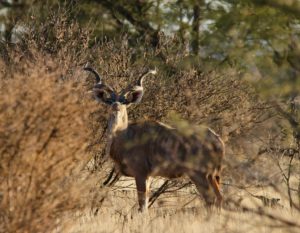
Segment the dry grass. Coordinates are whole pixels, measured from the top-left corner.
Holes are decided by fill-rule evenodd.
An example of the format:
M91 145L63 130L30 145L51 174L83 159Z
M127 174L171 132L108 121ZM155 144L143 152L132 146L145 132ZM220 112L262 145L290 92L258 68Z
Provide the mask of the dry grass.
M213 214L208 217L205 213L199 214L194 214L193 211L189 212L181 211L174 211L173 213L165 214L150 211L147 216L136 215L131 218L119 217L119 212L108 212L104 215L94 217L87 214L81 217L74 222L69 223L73 227L61 229L64 232L71 232L76 233L91 232L171 232L234 232L274 232L278 233L287 232L296 232L299 230L277 226L270 220L262 219L259 215L248 213L232 213L224 212L220 214ZM299 215L292 215L288 212L281 212L277 214L296 221Z
M196 196L193 188L182 190L179 192L164 194L161 198L154 206L149 209L148 213L142 214L137 212L136 199L136 195L132 181L124 180L118 183L115 188L123 186L122 191L119 189L115 190L113 189L108 192L108 196L101 209L96 216L89 210L73 213L64 217L62 224L55 232L70 232L74 233L89 232L256 232L299 232L299 213L290 211L288 207L278 207L272 208L262 207L262 204L248 194L242 191L235 191L235 195L246 197L242 204L244 206L251 206L254 210L260 206L264 212L260 214L234 209L228 210L224 209L219 213L215 211L208 213L204 207L202 201ZM298 227L294 227L284 222L285 220L293 223L297 223ZM264 195L275 195L269 191L265 190ZM275 218L273 219L267 216L268 213ZM276 220L277 217L280 221Z

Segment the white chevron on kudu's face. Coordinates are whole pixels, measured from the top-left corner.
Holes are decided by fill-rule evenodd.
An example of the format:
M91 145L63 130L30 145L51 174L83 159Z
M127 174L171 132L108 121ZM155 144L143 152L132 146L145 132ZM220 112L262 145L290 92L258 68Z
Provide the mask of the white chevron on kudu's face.
M162 123L154 121L145 121L128 124L127 106L141 102L143 94L143 81L146 76L157 74L156 70L151 70L144 73L139 77L135 85L130 85L120 93L116 93L111 87L103 83L100 76L93 68L86 66L84 69L91 72L95 75L97 84L94 85L93 92L96 99L110 106L111 113L108 122L108 138L106 152L114 161L116 166L121 174L135 178L138 196L139 207L141 211L147 209L147 188L147 179L151 176L159 176L169 178L176 178L185 174L192 180L208 206L215 204L221 208L222 198L220 190L220 173L225 152L225 147L223 142L220 137L209 128L194 126L186 131L183 129L176 129Z

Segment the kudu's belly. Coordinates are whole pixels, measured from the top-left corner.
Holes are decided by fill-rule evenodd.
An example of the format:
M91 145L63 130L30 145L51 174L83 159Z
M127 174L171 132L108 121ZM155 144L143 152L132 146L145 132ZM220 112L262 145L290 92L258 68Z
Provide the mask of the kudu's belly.
M158 177L156 176L167 178L178 178L182 176L186 173L186 168L182 167L184 166L175 165L170 162L160 162L158 161L154 163L140 158L145 157L142 155L134 154L137 156L126 156L126 154L121 155L123 156L119 156L120 159L114 161L117 168L122 175L132 177L142 176L147 177Z

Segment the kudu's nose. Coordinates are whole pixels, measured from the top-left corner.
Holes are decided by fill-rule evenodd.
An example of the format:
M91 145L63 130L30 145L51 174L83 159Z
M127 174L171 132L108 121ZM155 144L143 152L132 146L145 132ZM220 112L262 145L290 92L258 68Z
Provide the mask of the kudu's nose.
M121 104L122 103L116 102L112 104L112 110L115 111L120 111L121 109Z

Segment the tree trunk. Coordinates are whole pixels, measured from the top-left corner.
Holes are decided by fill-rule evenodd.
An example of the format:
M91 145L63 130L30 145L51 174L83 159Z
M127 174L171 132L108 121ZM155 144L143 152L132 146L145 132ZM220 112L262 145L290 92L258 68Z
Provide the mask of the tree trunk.
M199 3L195 3L195 4L193 8L193 17L192 30L191 37L192 35L191 42L192 52L194 55L198 55L199 53L199 36L200 18L200 8Z

